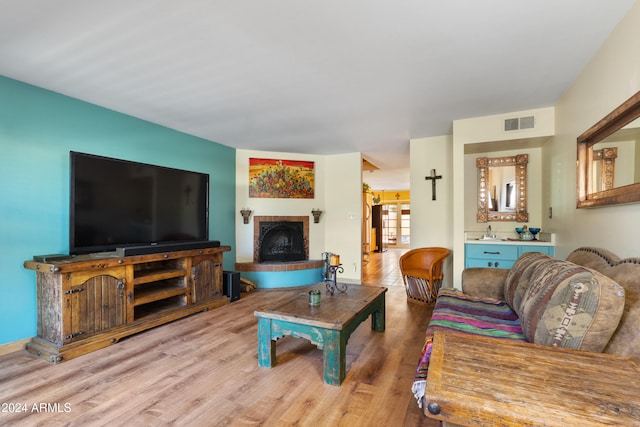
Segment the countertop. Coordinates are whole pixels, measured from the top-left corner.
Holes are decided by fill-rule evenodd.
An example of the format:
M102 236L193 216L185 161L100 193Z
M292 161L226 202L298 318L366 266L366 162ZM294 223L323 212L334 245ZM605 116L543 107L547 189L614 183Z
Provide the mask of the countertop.
M538 240L518 240L516 233L501 233L499 232L495 233L498 239L492 240L481 240L483 233L481 232L467 232L465 235L465 244L488 244L493 245L497 244L504 245L520 245L543 246L555 246L556 244L555 233L540 233L538 236Z

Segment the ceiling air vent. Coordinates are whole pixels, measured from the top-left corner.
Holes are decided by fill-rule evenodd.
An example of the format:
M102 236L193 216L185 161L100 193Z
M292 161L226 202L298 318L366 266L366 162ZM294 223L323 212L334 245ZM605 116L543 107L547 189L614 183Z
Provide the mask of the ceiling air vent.
M511 131L523 129L534 129L535 123L534 116L525 116L527 117L513 118L509 119L505 119L504 124L504 131Z

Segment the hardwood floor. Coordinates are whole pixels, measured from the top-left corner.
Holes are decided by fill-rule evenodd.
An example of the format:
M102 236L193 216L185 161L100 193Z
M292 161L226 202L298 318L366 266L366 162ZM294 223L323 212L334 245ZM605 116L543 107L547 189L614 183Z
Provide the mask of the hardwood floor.
M404 286L399 268L399 258L408 250L404 249L389 249L382 253L378 253L372 252L369 257L369 261L363 266L363 283L375 284L380 286L393 287L397 286L404 288Z
M257 320L252 313L261 306L291 297L293 290L265 290L243 295L241 299L224 307L195 315L128 338L110 347L55 365L36 359L24 350L0 356L0 425L95 425L286 426L439 426L418 409L410 389L424 334L431 312L431 307L408 302L397 267L397 259L403 251L391 250L382 254L373 254L366 268L365 283L390 287L387 293L386 332L372 332L368 319L353 333L347 347L347 376L340 388L324 384L322 377L322 352L306 340L286 337L277 342L277 366L270 368L259 368L257 362Z

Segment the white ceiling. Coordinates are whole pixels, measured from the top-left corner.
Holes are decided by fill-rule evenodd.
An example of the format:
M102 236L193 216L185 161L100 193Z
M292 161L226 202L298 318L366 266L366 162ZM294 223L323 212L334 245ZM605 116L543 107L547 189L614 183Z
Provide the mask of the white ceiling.
M0 74L236 148L316 154L361 153L381 170L364 175L374 189L408 188L409 139L450 134L452 120L549 106L554 105L635 1L631 0L321 0L182 0L0 0Z

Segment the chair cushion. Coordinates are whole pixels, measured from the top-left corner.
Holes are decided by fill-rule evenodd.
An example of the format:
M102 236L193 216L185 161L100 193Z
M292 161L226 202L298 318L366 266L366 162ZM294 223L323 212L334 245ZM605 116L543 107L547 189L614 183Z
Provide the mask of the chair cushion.
M535 258L524 274L530 275L529 284L523 292L518 310L523 332L528 341L540 344L599 352L603 350L618 326L623 312L625 299L624 289L614 281L598 272L567 261L540 257L531 257ZM518 287L515 292L514 303L517 303Z
M519 309L523 295L530 282L531 276L537 266L542 262L553 258L541 252L529 252L521 255L514 264L507 275L504 285L504 298L506 302L514 311L520 315Z

